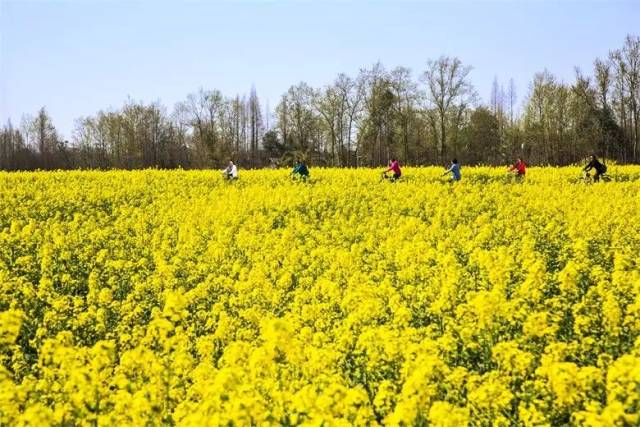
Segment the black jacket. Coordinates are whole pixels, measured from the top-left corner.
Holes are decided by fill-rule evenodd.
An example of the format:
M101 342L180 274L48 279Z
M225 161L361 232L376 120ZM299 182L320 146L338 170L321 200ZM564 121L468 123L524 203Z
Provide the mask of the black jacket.
M598 173L602 174L606 172L606 166L602 163L596 159L592 159L583 170L588 171L594 168Z

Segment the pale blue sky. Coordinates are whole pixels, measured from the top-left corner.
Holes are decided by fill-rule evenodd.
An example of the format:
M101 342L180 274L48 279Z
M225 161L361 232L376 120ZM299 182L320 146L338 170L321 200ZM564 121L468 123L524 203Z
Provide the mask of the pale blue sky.
M84 1L0 1L0 120L3 124L9 118L17 125L24 113L34 114L40 106L46 106L62 134L69 139L76 118L119 106L129 97L147 102L159 100L169 108L200 87L220 89L225 95L246 94L254 83L263 104L268 100L272 108L291 84L304 80L315 87L331 82L340 71L355 75L359 69L380 60L389 69L399 65L410 67L417 78L428 60L444 54L455 56L475 68L470 76L481 97L487 101L495 74L505 83L513 76L520 101L525 97L532 75L546 67L564 81L572 82L575 65L590 73L593 60L621 46L627 33L640 34L640 1L480 1L418 2L366 1L158 2Z

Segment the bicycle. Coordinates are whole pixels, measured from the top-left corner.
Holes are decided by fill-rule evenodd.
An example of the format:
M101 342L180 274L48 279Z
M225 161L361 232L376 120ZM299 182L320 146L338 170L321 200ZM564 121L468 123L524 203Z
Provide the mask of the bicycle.
M525 179L525 174L520 174L515 170L513 171L508 171L504 179L504 182L509 183L523 183Z
M598 182L597 181L594 174L593 177L589 172L585 171L583 171L583 177L582 179L584 183L588 184L592 184L596 182ZM604 182L611 182L612 178L605 172L606 173L603 173L598 176L598 180L602 180Z
M383 182L388 181L393 183L399 181L401 177L397 177L397 178L393 175L387 175L386 171L381 174L381 182Z

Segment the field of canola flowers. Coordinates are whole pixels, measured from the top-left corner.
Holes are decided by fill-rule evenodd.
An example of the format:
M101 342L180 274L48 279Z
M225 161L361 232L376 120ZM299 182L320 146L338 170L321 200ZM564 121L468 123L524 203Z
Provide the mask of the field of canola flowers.
M287 171L241 171L241 181L224 183L218 171L0 173L0 425L424 425L443 426L638 425L640 414L640 167L610 167L615 182L590 185L578 182L578 168L531 168L524 184L507 182L503 169L463 168L463 183L446 184L438 168L407 168L401 183L380 182L379 170L312 169L312 183L291 183Z

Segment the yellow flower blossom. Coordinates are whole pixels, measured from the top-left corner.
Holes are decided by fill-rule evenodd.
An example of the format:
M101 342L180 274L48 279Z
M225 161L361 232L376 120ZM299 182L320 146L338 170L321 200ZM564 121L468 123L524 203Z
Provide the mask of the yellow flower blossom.
M530 168L525 183L506 182L502 168L467 167L462 185L453 187L439 180L439 168L406 168L405 179L393 184L379 181L379 172L371 169L316 169L309 183L292 183L284 170L245 171L240 181L229 183L210 171L92 171L0 173L0 425L152 425L459 426L639 425L640 409L640 166L612 167L613 182L589 186L576 182L579 168Z

